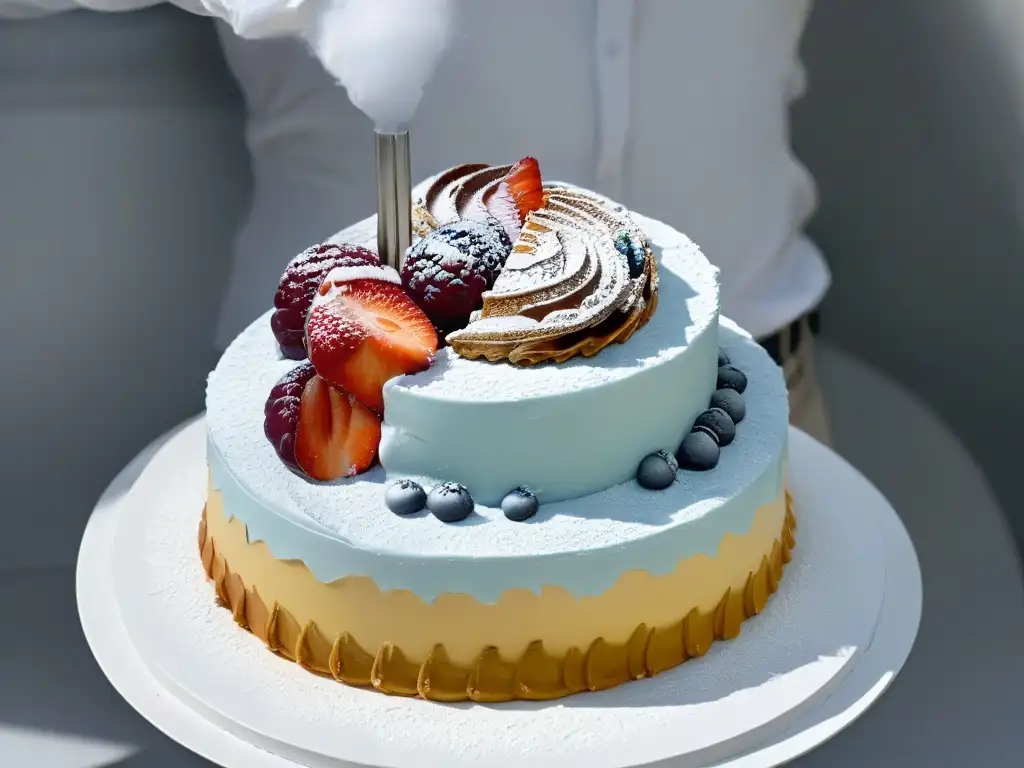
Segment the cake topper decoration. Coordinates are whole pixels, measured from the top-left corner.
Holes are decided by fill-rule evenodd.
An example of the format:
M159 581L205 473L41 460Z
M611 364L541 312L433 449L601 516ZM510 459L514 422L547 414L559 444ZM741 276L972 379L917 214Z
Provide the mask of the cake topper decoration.
M644 236L626 212L614 209L595 196L556 186L545 186L538 206L535 197L529 195L523 226L510 255L491 290L484 294L482 308L471 316L470 324L447 335L447 343L461 356L492 361L506 360L522 366L549 361L561 363L577 355L592 356L611 343L622 343L647 322L656 307L658 282L656 264ZM459 194L447 193L448 199L459 199Z

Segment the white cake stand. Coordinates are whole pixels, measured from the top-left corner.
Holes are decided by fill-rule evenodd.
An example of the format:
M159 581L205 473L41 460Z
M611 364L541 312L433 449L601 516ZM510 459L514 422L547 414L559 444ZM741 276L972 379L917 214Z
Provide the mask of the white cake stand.
M595 768L623 768L667 760L674 766L718 765L739 768L782 764L816 747L857 718L884 692L906 660L916 635L921 612L921 577L913 547L897 516L882 496L847 463L799 431L791 431L791 484L799 517L798 546L780 591L763 614L748 622L738 640L715 645L709 654L654 679L545 704L449 707L349 688L311 675L262 649L256 639L234 626L227 611L212 608L212 591L200 575L195 533L205 488L204 423L200 418L167 437L127 496L95 512L84 535L78 566L78 602L85 635L103 671L128 702L166 734L188 748L224 766L401 766L488 767L528 761L539 766L584 763Z

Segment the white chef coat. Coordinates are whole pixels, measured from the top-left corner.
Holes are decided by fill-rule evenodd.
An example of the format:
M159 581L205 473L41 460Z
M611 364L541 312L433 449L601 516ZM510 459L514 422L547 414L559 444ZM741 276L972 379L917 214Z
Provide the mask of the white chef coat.
M412 126L414 176L421 177L461 162L508 162L528 154L538 157L545 176L593 187L690 234L722 272L722 310L757 336L768 335L815 307L828 287L829 274L820 252L801 232L816 203L813 180L790 151L787 107L803 92L805 76L796 51L812 0L467 0L458 6L456 39L430 84ZM308 0L175 0L185 10L218 16L224 54L250 109L247 135L256 185L251 213L237 238L232 276L217 336L222 346L265 308L284 265L294 252L374 210L375 192L371 126L296 40L242 40L294 33L308 23ZM151 0L0 0L0 15L22 17L77 7L125 11L152 4Z

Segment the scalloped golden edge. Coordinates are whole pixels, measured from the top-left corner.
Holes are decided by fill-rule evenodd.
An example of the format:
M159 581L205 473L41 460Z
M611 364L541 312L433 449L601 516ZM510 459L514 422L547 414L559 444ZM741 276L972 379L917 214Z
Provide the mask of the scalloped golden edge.
M305 623L291 647L281 644L278 631L279 617L288 609L275 603L267 609L255 589L248 589L216 550L212 537L208 537L205 505L198 531L199 550L206 575L213 581L219 604L230 610L235 622L261 639L270 650L313 672L352 686L372 687L387 694L413 696L440 702L501 702L513 700L551 700L580 692L608 689L632 680L650 677L705 654L714 641L737 637L743 621L760 613L778 587L795 542L796 520L792 510L792 498L787 490L784 526L769 555L763 556L758 570L749 574L743 592L727 590L715 608L705 613L695 608L677 622L665 627L638 626L627 642L615 645L597 637L584 652L575 647L559 658L546 653L541 641L533 641L518 661L503 660L495 648L484 648L470 669L450 663L444 647L438 643L421 665L408 660L399 648L390 643L383 644L372 654L363 649L348 632L339 634L331 645L309 642L317 635L313 621Z
M579 355L591 358L613 343L623 344L638 330L648 323L657 306L658 288L658 274L655 260L649 249L647 261L649 270L643 293L644 302L635 308L621 323L605 333L594 333L594 328L569 334L569 337L584 333L584 338L567 346L562 346L567 337L563 336L535 341L499 342L476 340L456 340L448 343L456 353L467 359L485 359L490 362L508 361L513 364L526 367L546 362L559 364Z

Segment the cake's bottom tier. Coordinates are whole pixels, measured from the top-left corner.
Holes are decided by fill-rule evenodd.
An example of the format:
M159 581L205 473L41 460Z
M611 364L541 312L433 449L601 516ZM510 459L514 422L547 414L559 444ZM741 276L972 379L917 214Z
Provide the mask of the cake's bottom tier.
M211 488L198 535L203 567L215 585L218 598L242 627L247 628L275 652L311 670L354 686L371 686L389 694L418 695L429 700L498 702L516 699L552 699L584 691L605 689L662 672L707 651L714 640L737 637L744 620L759 613L777 588L794 543L795 522L787 493L757 511L751 529L743 536L725 535L714 558L703 554L681 560L673 572L660 577L639 571L625 572L605 594L578 599L559 587L545 587L538 595L523 589L507 590L495 604L485 604L466 594L444 594L429 605L407 590L383 592L367 577L346 577L328 584L318 581L301 561L277 560L262 542L249 543L244 523L225 514L220 494Z

